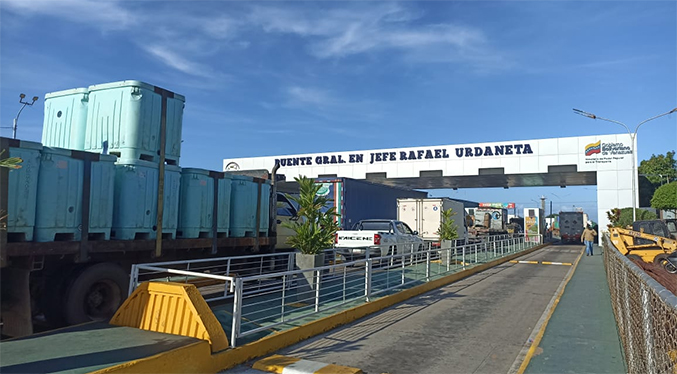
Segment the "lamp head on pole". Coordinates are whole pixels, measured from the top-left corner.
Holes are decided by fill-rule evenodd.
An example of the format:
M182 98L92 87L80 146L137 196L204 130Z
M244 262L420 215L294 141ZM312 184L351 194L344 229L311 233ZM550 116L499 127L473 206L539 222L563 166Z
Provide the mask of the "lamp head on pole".
M18 96L20 97L20 101L22 100L27 96L23 93L22 93Z
M34 96L32 99L33 103L39 99L39 97L38 96Z
M573 109L574 113L587 117L592 119L596 119L597 118L596 115L574 108Z

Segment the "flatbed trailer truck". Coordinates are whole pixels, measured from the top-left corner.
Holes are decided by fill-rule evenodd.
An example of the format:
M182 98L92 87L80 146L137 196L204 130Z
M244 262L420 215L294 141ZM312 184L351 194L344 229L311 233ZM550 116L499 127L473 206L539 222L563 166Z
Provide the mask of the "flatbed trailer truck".
M162 234L153 240L89 240L87 233L88 213L83 209L81 241L27 242L8 242L7 231L0 229L0 315L3 337L14 337L31 335L37 327L46 329L92 321L109 319L126 298L131 265L148 262L167 261L274 251L276 239L275 181L272 177L269 229L265 236L260 233L260 215L257 213L257 235L253 237L221 237L186 239L163 239ZM9 170L0 166L0 212L8 212L8 190ZM0 137L0 149L9 149L16 140ZM89 193L83 193L82 207L89 207ZM99 156L93 153L81 152L81 156L90 159ZM256 208L260 208L262 197L260 187ZM265 180L255 177L254 181L260 184ZM8 157L8 152L3 152L0 159ZM88 181L86 177L83 182L86 192ZM158 217L162 216L162 209L158 208ZM161 219L157 230L161 234ZM260 171L254 171L255 175L261 175ZM275 175L276 166L270 175Z

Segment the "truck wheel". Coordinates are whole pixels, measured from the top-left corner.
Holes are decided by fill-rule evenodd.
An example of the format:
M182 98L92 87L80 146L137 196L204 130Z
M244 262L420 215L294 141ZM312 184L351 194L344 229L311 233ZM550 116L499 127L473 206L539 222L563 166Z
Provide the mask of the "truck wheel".
M387 256L391 256L397 254L397 247L395 246L391 246L388 251ZM387 265L390 266L392 266L396 264L397 263L397 259L395 258L389 258L387 261Z
M128 276L120 266L112 263L100 263L86 268L74 278L67 291L65 302L65 319L68 324L77 324L92 321L101 321L110 319L126 297L129 280Z
M75 270L75 267L63 267L48 277L49 281L46 282L42 295L40 303L40 308L43 312L48 325L52 328L62 327L66 325L64 314L64 297L68 281Z
M660 265L668 272L672 274L673 274L677 273L677 267L671 263L668 259L668 254L659 254L661 255L657 255L654 259L654 263Z

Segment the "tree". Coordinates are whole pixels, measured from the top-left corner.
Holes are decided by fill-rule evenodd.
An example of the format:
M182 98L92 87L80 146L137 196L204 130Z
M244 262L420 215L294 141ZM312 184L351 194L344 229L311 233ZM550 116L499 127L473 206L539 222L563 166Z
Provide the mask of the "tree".
M620 219L621 214L621 210L618 208L614 208L609 211L606 212L608 220L609 220L610 224L610 226L615 227L619 227L618 223Z
M615 208L607 212L607 216L613 227L623 227L632 226L633 220L632 207L624 208L621 209ZM640 209L635 209L637 220L651 220L657 218L656 214L652 212Z
M666 184L658 188L654 194L651 200L651 207L662 210L677 210L677 182L671 182L673 183Z
M325 248L331 248L334 242L336 233L339 229L338 223L333 219L337 216L335 206L325 210L324 209L328 204L332 200L325 196L318 196L317 194L322 185L315 183L313 179L304 176L294 178L299 185L299 195L297 196L286 194L287 198L297 203L299 207L298 212L298 219L284 224L284 226L294 231L295 235L289 238L287 243L296 248L303 254L320 254Z
M455 223L455 219L451 218L457 214L452 209L442 210L442 221L440 222L440 226L436 234L440 235L440 240L451 240L456 239L459 237Z
M677 161L674 157L676 152L672 151L666 153L666 155L652 155L650 159L641 161L638 170L638 174L645 174L646 178L657 188L661 185L663 180L667 179L672 180L677 180Z
M640 175L637 180L638 181L639 201L639 207L646 207L651 206L651 200L656 190L657 186L652 183L646 176Z

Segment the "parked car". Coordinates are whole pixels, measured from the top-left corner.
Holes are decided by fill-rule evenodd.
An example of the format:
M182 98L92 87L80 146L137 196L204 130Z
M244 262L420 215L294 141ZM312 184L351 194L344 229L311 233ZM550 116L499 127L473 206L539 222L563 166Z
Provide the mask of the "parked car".
M370 219L368 220L360 220L354 225L353 230L342 230L337 232L335 247L338 253L348 261L366 257L375 257L401 254L413 253L424 250L424 240L418 236L418 232L414 231L404 222L395 220L377 219Z

